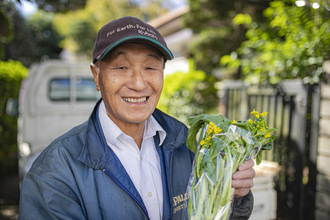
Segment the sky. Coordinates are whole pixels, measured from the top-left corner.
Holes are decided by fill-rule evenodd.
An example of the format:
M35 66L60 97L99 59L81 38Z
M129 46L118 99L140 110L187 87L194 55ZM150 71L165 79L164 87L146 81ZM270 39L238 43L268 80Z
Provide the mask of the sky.
M15 4L17 4L17 8L21 11L23 15L29 15L35 13L37 11L37 7L32 3L24 0L21 0L21 4L17 3Z

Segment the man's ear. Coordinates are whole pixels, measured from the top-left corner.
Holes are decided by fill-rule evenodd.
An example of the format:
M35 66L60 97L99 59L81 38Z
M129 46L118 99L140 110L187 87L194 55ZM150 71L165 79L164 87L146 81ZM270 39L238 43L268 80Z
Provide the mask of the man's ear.
M96 85L97 91L100 91L99 80L99 76L100 68L94 64L92 63L91 62L90 67L91 71L94 77L94 80Z

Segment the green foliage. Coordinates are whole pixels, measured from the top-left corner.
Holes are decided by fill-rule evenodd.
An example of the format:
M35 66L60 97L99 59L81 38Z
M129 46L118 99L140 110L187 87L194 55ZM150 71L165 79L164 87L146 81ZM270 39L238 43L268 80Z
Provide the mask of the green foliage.
M21 4L21 0L15 0L11 1L5 0L0 0L0 59L6 60L13 59L21 61L25 66L29 66L34 61L39 61L42 56L45 55L51 58L56 58L61 50L61 49L58 45L59 40L57 40L58 34L55 32L50 23L42 26L42 29L32 29L32 34L30 28L25 20L17 11L15 7L15 3ZM81 8L85 6L86 0L55 1L51 0L25 0L36 4L38 8L44 11L59 12L66 12ZM49 21L46 15L45 21ZM36 22L40 24L40 19ZM40 38L41 34L45 37ZM35 43L34 37L37 38ZM39 24L32 24L35 26Z
M4 5L0 3L1 8L0 9L0 58L3 58L4 56L4 44L9 42L12 38L13 34L12 35L13 27L13 26L9 18L4 9L3 10Z
M2 168L7 166L8 164L5 163L6 159L11 157L15 157L17 150L17 117L6 115L5 111L8 98L18 98L20 84L22 79L27 76L27 70L20 62L11 60L7 62L0 61L0 93L2 97L0 100L0 140L1 138L0 146L0 165ZM6 169L0 169L1 172Z
M27 22L32 34L35 44L33 62L38 62L44 57L52 59L58 58L60 53L62 49L59 45L61 40L63 39L55 29L52 23L53 18L53 14L41 11L39 11L27 19Z
M53 23L55 25L56 29L64 38L61 44L66 49L74 54L90 59L94 43L98 30L104 25L112 20L116 19L123 16L134 16L146 21L154 18L166 12L166 10L162 5L163 0L157 0L133 1L127 0L123 1L109 0L87 0L84 8L63 14L56 14Z
M14 60L18 60L23 63L23 65L27 66L31 63L31 59L33 59L34 55L35 48L36 46L30 29L25 19L18 12L14 7L12 10L11 21L13 25L13 37L11 41L5 45L5 53L4 60L8 60L12 59Z
M59 55L62 49L58 46L61 39L59 35L55 30L52 25L52 14L43 12L37 12L32 16L28 18L23 17L14 7L7 10L11 10L11 20L13 26L12 39L10 42L6 42L5 49L4 60L17 60L23 63L26 67L30 66L34 62L39 62L43 57L52 58L58 58Z
M242 14L236 19L247 19L252 17L246 15L244 18L243 14L247 13L258 19L257 14L262 12L263 9L267 7L267 0L248 1L242 0L234 0L230 1L226 0L189 0L190 11L184 16L185 25L191 29L197 34L193 42L189 47L190 56L195 60L197 69L200 69L210 74L216 69L220 67L219 61L221 57L232 52L232 51L237 49L245 38L245 28L242 26L233 25L232 20L237 14Z
M49 0L26 0L32 2L33 2L37 5L39 9L50 12L62 12L62 13L70 11L75 10L82 8L86 5L86 0L63 0L59 1ZM22 1L18 0L16 1L20 2Z
M14 82L19 84L23 78L24 79L27 75L27 68L23 66L20 62L11 60L10 60L6 62L2 61L0 61L0 78L1 80L5 80L9 82ZM10 87L9 84L8 87ZM16 89L17 88L13 89L16 90ZM0 93L3 94L5 93Z
M272 84L277 83L283 79L293 79L298 78L302 79L307 83L317 83L324 79L324 71L322 65L324 61L330 58L330 31L329 12L326 8L326 1L319 1L320 8L316 9L309 6L301 7L296 7L291 0L286 2L276 0L271 2L269 7L263 11L267 21L265 25L255 22L245 22L245 25L249 28L246 34L247 40L242 43L240 48L234 52L239 54L240 58L234 57L229 55L221 57L221 64L228 64L229 67L237 67L240 63L245 79L251 83L263 83L268 82ZM244 23L238 17L239 15L233 20L238 24Z
M237 33L235 29L229 26L222 26L224 27L212 28L208 28L199 33L198 37L189 47L190 52L193 58L196 62L197 68L202 70L208 73L210 73L215 69L219 67L219 61L221 56L230 52L236 49L240 45L236 42L234 44L231 38L238 37L236 33Z
M97 32L94 29L93 24L88 20L82 19L80 20L73 20L70 24L70 26L68 34L72 37L72 40L76 43L80 42L78 43L80 44L76 47L75 52L78 54L86 54L84 55L92 54L93 44L94 46L95 37ZM85 31L88 30L90 31Z
M216 79L213 77L206 74L202 71L194 69L192 61L190 61L190 69L188 73L178 72L165 76L163 90L160 100L157 107L161 110L176 118L184 123L188 123L188 117L198 114L207 113L213 113L217 111L218 98L216 94L216 90L214 86Z

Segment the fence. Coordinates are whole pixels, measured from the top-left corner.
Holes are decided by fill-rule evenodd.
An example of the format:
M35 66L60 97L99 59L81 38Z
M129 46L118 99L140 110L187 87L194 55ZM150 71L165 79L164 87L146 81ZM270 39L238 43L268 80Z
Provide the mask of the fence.
M316 219L330 219L330 171L329 167L330 157L330 131L329 127L330 123L330 84L322 84L320 92L321 96L320 113L319 131L318 133L319 137L318 142L318 150L316 155L314 155L317 162L317 167L316 165L317 173L316 195L315 198L315 215Z
M301 81L295 80L290 81L285 81L275 86L249 86L240 81L232 81L224 82L220 91L221 99L221 108L228 119L245 119L249 118L249 113L254 109L260 112L268 111L267 122L269 126L277 128L277 137L272 151L267 152L263 155L263 159L271 161L277 162L281 168L275 178L275 188L277 192L277 219L314 219L316 174L315 157L317 149L317 139L319 95L319 85L310 86L304 85Z

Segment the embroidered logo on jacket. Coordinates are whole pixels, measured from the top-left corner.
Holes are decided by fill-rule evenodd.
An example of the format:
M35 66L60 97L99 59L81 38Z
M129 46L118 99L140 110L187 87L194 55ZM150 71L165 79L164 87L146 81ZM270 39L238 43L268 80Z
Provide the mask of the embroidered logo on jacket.
M189 195L190 194L186 193L184 194L183 194L173 197L174 206L174 210L173 214L174 214L179 211L185 208L187 208L187 203L185 201L189 199Z

